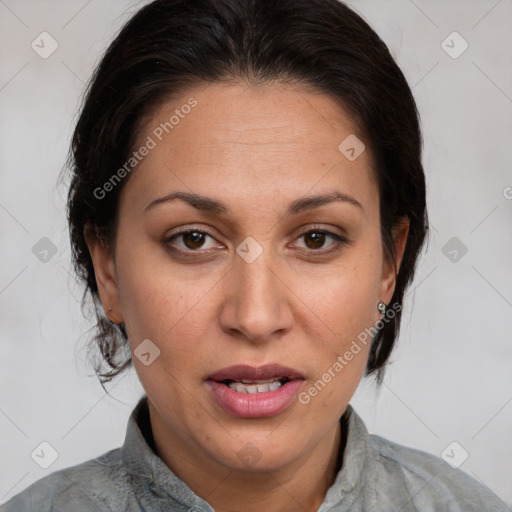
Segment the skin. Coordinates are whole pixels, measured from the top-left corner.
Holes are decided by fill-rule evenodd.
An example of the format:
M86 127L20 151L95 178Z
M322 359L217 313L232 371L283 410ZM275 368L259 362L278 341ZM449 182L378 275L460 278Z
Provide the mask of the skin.
M136 148L192 96L199 102L136 167L122 190L115 253L108 251L91 232L87 236L102 302L112 321L125 323L132 352L145 339L150 339L162 352L148 367L133 357L135 368L149 399L150 415L158 456L198 495L207 500L217 511L317 511L336 475L336 457L342 440L339 421L360 381L368 359L369 343L306 406L295 400L287 410L271 418L246 419L229 415L214 402L204 378L213 371L236 364L260 365L275 362L302 371L306 377L301 391L307 390L349 347L358 334L382 318L376 307L380 299L389 305L397 281L391 260L384 257L380 235L379 197L367 150L351 162L337 148L349 134L358 134L356 125L331 98L303 87L275 83L257 86L237 82L196 86L166 102L145 119ZM176 190L201 194L222 201L230 211L226 215L200 211L178 199L144 210L152 201ZM354 197L363 208L344 202L334 202L284 218L285 209L292 200L335 190ZM235 250L250 235L264 250L256 260L248 264ZM402 260L409 224L405 218L395 232L398 268ZM336 239L301 235L301 228L328 230L347 239L338 249ZM210 233L199 241L182 236L165 241L181 229L193 227ZM260 456L248 466L237 455L250 441Z

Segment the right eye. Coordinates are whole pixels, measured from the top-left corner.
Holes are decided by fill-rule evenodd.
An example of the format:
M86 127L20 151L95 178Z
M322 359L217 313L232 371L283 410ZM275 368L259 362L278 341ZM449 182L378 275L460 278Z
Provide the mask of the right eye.
M178 250L188 252L204 252L198 250L205 245L204 244L207 237L215 240L212 235L205 231L193 228L180 231L166 238L163 243L167 245L174 245ZM203 250L207 250L218 246L217 244ZM181 239L182 245L174 242Z

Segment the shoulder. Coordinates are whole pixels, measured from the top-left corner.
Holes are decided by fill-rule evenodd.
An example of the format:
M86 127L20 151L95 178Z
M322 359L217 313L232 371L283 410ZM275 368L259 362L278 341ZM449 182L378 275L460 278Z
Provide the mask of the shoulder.
M120 448L110 451L96 458L68 468L57 471L37 481L0 507L0 512L70 512L79 512L93 510L103 511L124 510L123 505L119 498L126 499L130 489L128 477L122 463Z
M374 453L376 477L376 487L377 501L382 503L387 498L383 495L379 500L379 488L387 495L391 493L404 496L404 510L442 512L480 512L484 510L488 512L510 512L509 508L489 489L474 478L460 469L453 468L441 458L429 453L416 449L404 446L379 436L372 434L368 436Z

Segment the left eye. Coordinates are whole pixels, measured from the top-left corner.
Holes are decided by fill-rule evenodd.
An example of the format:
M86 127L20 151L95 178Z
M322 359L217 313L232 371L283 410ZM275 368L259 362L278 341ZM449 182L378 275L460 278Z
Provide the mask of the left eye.
M302 232L298 239L302 238L310 243L306 242L306 249L315 251L322 248L326 240L329 238L335 241L335 243L330 245L332 245L336 248L343 244L343 243L347 243L346 239L336 234L329 231L318 229L310 229L310 230Z

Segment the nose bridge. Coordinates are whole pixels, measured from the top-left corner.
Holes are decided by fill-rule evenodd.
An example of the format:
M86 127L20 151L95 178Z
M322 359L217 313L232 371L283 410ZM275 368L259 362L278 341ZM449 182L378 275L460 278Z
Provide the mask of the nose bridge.
M238 331L251 340L265 340L271 337L274 332L289 329L293 316L290 309L290 303L287 296L287 287L281 282L274 255L268 246L254 259L254 251L258 249L254 243L250 241L247 246L242 243L238 249L230 284L231 289L223 306L221 317L222 329L229 331Z

